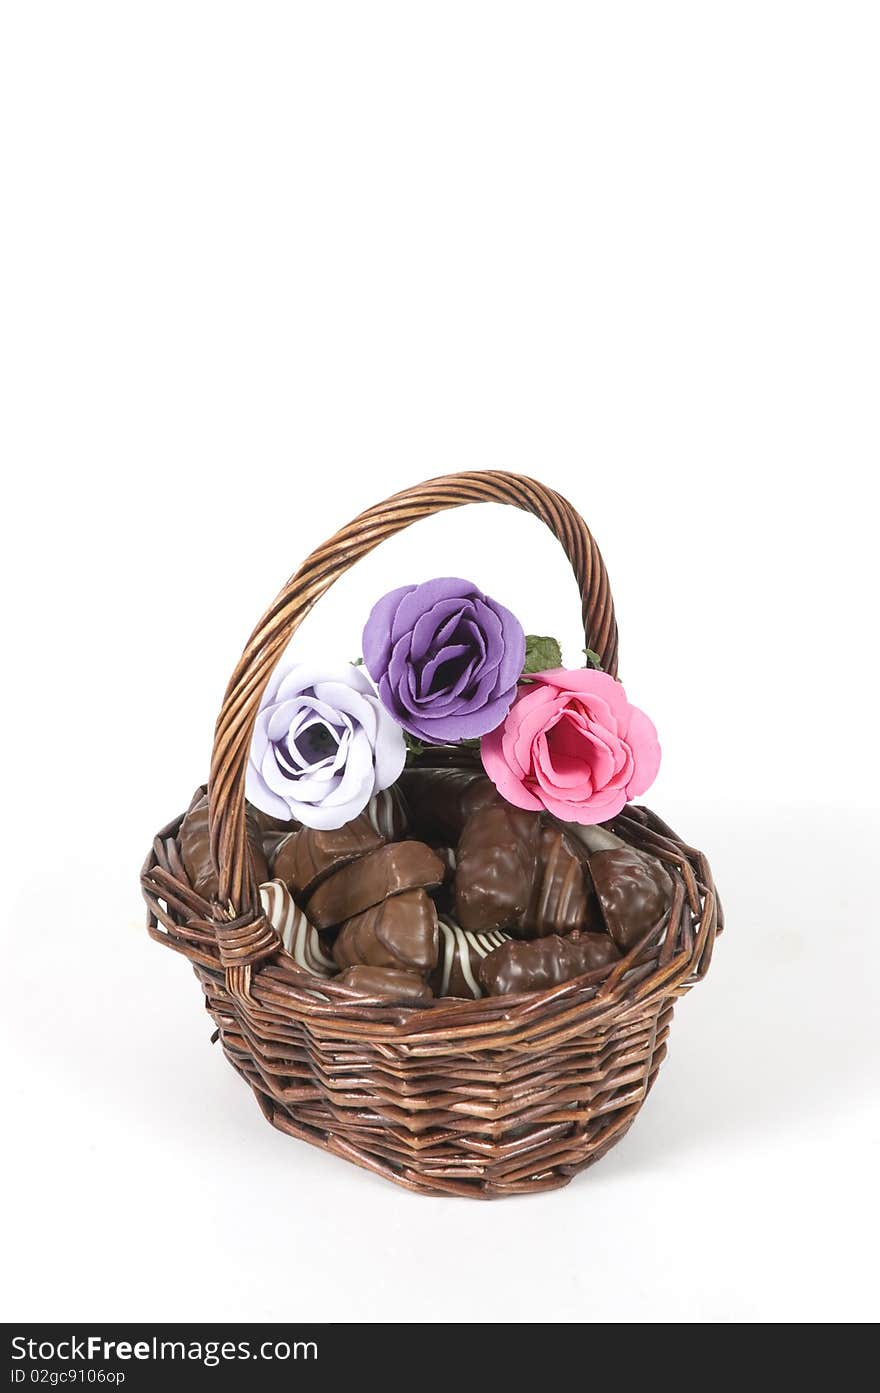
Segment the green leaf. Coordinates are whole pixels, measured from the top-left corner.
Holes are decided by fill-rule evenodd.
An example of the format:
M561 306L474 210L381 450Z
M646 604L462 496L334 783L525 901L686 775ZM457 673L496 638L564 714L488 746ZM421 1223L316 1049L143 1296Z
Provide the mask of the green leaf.
M550 636L526 635L526 649L523 673L528 674L550 670L562 667L562 657L560 645L556 639Z
M364 665L364 658L361 656L353 660L352 666L357 667Z
M467 739L456 742L445 742L441 744L427 743L413 736L405 730L403 734L407 752L407 766L411 765L418 758L427 754L441 752L441 759L445 757L451 749L472 750L479 751L481 743L479 739Z
M587 659L587 666L602 671L602 666L600 656L594 651L588 648L583 649Z
M424 754L426 750L430 748L427 744L421 741L404 730L403 734L408 756L418 756Z

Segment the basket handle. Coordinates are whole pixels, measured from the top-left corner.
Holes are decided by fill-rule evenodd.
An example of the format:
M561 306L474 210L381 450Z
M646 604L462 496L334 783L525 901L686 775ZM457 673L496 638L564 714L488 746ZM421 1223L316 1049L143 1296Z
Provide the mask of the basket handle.
M581 516L564 497L529 477L498 471L449 474L411 487L366 510L315 551L290 578L254 630L231 677L216 725L209 783L211 848L219 874L219 899L231 914L220 941L221 959L226 967L249 965L277 949L277 936L262 919L246 836L244 794L248 752L261 697L280 656L306 614L338 578L379 543L427 515L467 504L492 501L517 507L541 519L561 543L582 593L582 613L587 645L599 655L604 670L616 676L618 648L617 629L607 573L598 548Z

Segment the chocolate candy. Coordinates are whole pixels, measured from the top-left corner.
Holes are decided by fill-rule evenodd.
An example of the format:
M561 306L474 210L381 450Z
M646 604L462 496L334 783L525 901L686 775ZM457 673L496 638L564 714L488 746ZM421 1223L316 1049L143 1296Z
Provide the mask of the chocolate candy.
M498 801L499 797L491 781L477 770L471 771L453 768L412 768L404 771L399 782L408 806L413 834L430 843L456 844L470 813L486 803Z
M438 954L438 934L437 913L432 901L423 889L414 889L390 897L348 920L341 929L333 948L334 961L343 969L357 964L379 967L387 967L426 974L436 966Z
M297 830L300 825L295 819L282 820L266 813L246 802L246 813L252 818L259 831L265 857L271 862L279 846L293 831Z
M407 1002L426 1001L432 999L431 989L420 975L387 968L364 966L354 966L346 969L337 980L343 985L351 988L368 997L394 1001Z
M590 881L585 873L581 857L561 830L551 825L542 825L530 901L518 927L512 930L515 937L534 937L557 933L565 934L575 929L601 928Z
M490 995L540 991L608 965L621 956L608 935L575 931L565 937L554 935L527 942L511 941L496 949L485 958L479 967L479 979L485 991Z
M336 871L318 886L308 900L308 915L319 928L324 929L340 924L392 896L407 890L441 884L445 870L438 857L424 844L412 840L385 845Z
M181 857L192 888L204 899L210 901L216 900L219 893L219 883L218 874L211 858L209 835L208 797L206 793L190 809L185 816L178 834L178 841ZM258 882L267 881L269 872L263 850L260 831L251 809L246 809L246 832L253 860L254 873Z
M331 830L320 830L304 827L290 835L277 850L272 867L273 877L284 881L296 896L306 899L318 885L334 872L359 858L384 846L386 840L373 826L364 813L342 827Z
M478 968L484 958L496 948L509 941L509 935L496 931L481 934L465 931L450 918L441 915L439 923L439 958L436 970L429 979L434 995L476 999L484 995L478 977Z
M365 815L376 832L386 841L396 841L406 836L408 825L408 811L403 794L399 786L395 785L380 792L371 799L365 810Z
M455 884L456 915L463 928L470 931L508 930L514 937L534 937L598 925L591 884L584 870L582 854L559 827L546 823L540 814L519 810L499 801L476 808L467 820L459 845Z
M325 953L318 933L304 913L295 903L286 885L281 880L272 880L260 886L259 891L264 914L278 933L287 952L301 968L323 977L335 976L337 970L336 964Z
M588 866L606 928L616 945L625 953L654 928L658 928L670 908L673 890L671 879L659 860L629 847L598 851L589 856Z
M540 815L517 809L499 800L472 811L458 844L455 880L455 918L464 930L479 932L517 927L520 923L531 902L541 828Z

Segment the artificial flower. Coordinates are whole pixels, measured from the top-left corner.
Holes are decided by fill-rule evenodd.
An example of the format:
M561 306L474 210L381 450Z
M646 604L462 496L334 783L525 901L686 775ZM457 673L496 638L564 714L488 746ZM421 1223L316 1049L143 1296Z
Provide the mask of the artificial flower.
M481 741L481 757L486 772L504 798L521 809L546 810L563 821L584 824L602 823L618 815L629 800L647 790L656 776L661 756L655 727L642 711L628 702L623 686L608 674L590 669L554 670L533 674L522 687L505 720Z
M362 812L374 795L394 783L402 771L406 754L403 732L382 706L365 672L354 666L322 667L301 663L276 669L262 698L251 743L246 778L246 798L262 812L321 830L339 828Z
M406 731L425 742L436 744L476 738L495 728L505 717L514 699L525 656L525 634L516 616L465 579L441 578L389 591L373 608L363 633L363 658L386 709Z

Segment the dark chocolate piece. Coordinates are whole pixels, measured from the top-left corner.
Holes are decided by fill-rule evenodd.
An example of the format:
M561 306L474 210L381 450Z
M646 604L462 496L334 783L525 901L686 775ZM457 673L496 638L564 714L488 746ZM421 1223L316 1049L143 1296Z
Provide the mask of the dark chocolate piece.
M414 889L390 897L348 920L343 926L333 947L335 963L342 969L358 964L399 969L426 974L436 966L438 955L438 928L437 913L432 901L423 889Z
M476 808L468 819L459 844L455 881L456 913L463 928L474 931L506 929L516 938L528 938L601 926L581 848L558 825L548 824L540 813L520 810L500 801Z
M420 975L391 969L358 965L347 968L336 981L369 997L403 1002L424 1001L432 999L431 989Z
M218 873L211 858L208 819L208 798L206 793L185 815L178 836L181 857L192 888L205 900L215 901L219 893ZM250 808L246 810L247 837L253 860L254 874L259 884L269 879L268 868L263 850L260 830Z
M364 813L340 828L331 830L320 830L304 827L290 835L278 848L272 864L273 877L284 881L295 895L303 899L307 898L319 884L334 872L359 858L384 846L386 840L374 828Z
M537 937L553 934L566 934L575 929L602 928L592 891L592 885L584 869L583 860L564 833L555 826L542 825L531 898L519 926L512 931L515 937Z
M520 810L500 800L474 810L468 819L458 844L455 880L455 917L463 929L477 932L513 928L519 925L531 902L541 828L540 815Z
M267 861L271 862L279 846L291 833L299 828L300 824L294 819L283 820L265 813L251 804L246 802L246 810L252 817L259 831L262 845Z
M588 866L606 928L617 946L625 953L654 928L659 927L671 904L673 891L672 881L660 861L630 847L598 851L589 856Z
M565 937L554 935L528 942L512 941L496 949L485 958L479 968L480 983L489 995L541 991L581 975L603 967L620 958L618 950L607 935L575 931Z
M429 979L434 995L477 999L484 994L479 981L478 969L485 957L494 950L510 940L509 935L498 931L478 934L464 930L449 917L441 915L439 925L439 957L437 967Z
M445 870L438 857L424 844L412 840L386 845L343 867L321 883L308 900L309 918L321 929L333 927L378 904L388 897L408 890L441 884Z
M323 977L335 976L338 966L327 956L317 930L309 921L303 910L297 906L285 884L279 880L273 880L261 885L259 891L264 914L278 933L285 950L301 968Z
M481 772L450 768L411 768L404 771L399 781L409 811L412 834L430 843L457 844L470 812L487 803L499 801L499 795L490 781Z

